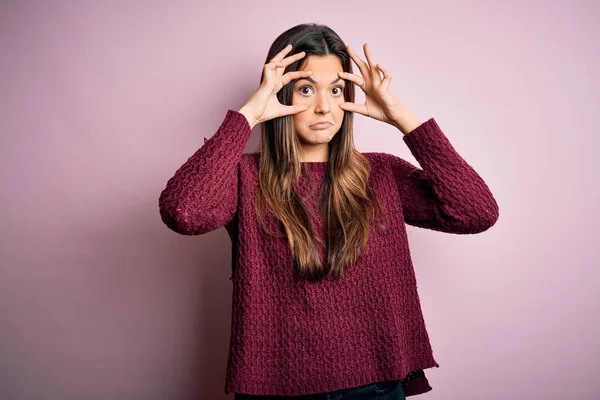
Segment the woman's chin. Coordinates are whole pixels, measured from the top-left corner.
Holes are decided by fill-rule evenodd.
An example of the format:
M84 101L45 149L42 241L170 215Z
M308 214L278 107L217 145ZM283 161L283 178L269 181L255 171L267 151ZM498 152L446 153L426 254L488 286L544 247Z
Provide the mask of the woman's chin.
M324 134L307 138L301 138L300 140L304 143L310 145L316 145L320 144L329 143L333 137L333 135L328 133L329 134Z

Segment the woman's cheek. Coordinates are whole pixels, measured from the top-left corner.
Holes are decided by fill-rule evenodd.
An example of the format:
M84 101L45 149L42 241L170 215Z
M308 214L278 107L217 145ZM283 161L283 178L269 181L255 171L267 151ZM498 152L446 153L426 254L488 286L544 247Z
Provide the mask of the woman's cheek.
M295 103L298 104L308 104L308 101L306 97L300 95L294 94Z

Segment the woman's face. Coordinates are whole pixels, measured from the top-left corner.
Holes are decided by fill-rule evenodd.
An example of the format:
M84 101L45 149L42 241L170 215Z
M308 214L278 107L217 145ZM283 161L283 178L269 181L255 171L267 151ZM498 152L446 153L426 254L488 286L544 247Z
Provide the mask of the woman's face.
M314 71L310 77L298 79L294 84L292 105L307 105L308 109L293 115L295 131L303 145L309 148L325 144L329 142L339 130L343 122L344 112L339 106L344 101L344 89L346 82L338 76L338 72L342 72L343 68L340 59L335 55L319 56L312 55L307 57L300 69ZM332 123L324 129L310 126L321 121Z

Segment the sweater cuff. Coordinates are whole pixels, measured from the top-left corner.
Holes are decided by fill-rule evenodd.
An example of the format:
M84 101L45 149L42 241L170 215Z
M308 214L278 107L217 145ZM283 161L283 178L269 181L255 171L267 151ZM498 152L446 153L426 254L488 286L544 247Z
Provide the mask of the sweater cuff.
M251 129L248 121L244 115L237 111L232 109L228 109L224 119L220 127L228 130L232 130L237 132L241 132L242 130L246 130Z
M453 148L449 141L433 117L424 122L408 134L404 135L403 139L413 154L439 155L445 152L448 147Z
M427 120L411 131L407 135L403 135L403 139L408 140L414 136L424 135L423 134L427 135L437 130L441 130L434 118L432 117Z

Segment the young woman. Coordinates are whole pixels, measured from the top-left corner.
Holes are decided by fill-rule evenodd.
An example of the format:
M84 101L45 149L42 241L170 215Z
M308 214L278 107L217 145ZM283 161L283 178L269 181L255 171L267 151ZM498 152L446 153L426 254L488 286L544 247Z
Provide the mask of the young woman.
M500 210L486 183L455 150L433 118L423 122L390 92L391 74L376 61L365 43L363 61L330 27L314 24L300 24L281 34L270 47L258 89L238 111L229 109L216 133L177 170L159 197L161 218L170 229L185 235L203 234L224 226L232 241L232 274L233 292L230 345L224 393L235 393L235 398L374 399L400 399L432 390L423 370L439 366L433 356L420 305L416 280L407 239L406 224L453 234L472 234L485 231L496 223ZM353 142L353 112L395 126L422 168L386 152L357 152ZM261 140L257 153L242 153L255 125L261 124ZM366 103L354 104L355 85L365 93ZM359 67L360 75L352 73L352 61Z

